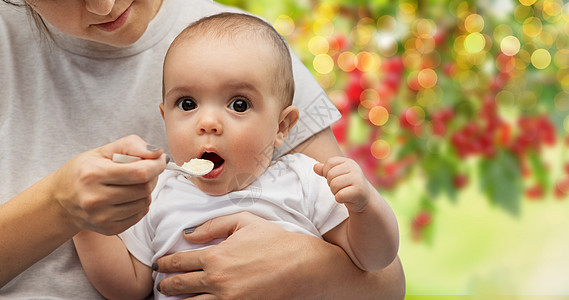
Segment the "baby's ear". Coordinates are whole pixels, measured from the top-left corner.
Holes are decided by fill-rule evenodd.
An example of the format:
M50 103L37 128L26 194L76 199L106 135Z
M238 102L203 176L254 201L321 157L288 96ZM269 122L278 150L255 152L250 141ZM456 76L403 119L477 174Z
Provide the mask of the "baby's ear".
M164 119L164 104L163 102L159 104L160 114L161 112L162 119Z
M279 128L275 138L274 146L277 147L282 145L286 139L291 129L296 123L299 117L299 111L297 107L293 105L290 105L283 110L280 115L279 120Z

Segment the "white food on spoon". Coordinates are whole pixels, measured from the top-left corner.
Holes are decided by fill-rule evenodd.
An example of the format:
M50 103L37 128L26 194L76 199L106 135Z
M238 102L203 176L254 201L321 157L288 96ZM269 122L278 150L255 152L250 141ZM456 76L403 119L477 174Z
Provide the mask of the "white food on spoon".
M213 169L214 165L214 163L210 160L194 158L189 161L190 162L185 162L181 167L191 173L200 176L200 175L204 175L208 173Z

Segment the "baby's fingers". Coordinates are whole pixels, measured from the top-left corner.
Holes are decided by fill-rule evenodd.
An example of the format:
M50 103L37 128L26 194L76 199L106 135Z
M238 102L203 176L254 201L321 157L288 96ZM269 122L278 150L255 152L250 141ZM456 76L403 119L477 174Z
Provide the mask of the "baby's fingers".
M314 166L314 170L317 174L326 178L329 180L333 178L334 177L339 175L337 169L335 173L330 173L331 170L336 168L337 166L341 165L346 161L346 157L333 157L329 159L324 163L318 163ZM345 172L339 172L341 173L339 174L343 173Z
M322 163L316 163L313 167L314 172L318 175L320 176L324 176L323 172L324 168L324 164Z

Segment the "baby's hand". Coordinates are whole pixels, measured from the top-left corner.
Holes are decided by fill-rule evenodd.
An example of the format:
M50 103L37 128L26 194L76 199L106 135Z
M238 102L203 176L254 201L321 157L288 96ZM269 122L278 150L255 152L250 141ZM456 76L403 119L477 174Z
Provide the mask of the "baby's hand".
M343 203L351 212L359 212L364 211L369 201L370 191L370 185L363 173L359 165L351 159L343 157L332 157L324 163L316 163L313 168L317 174L326 178L329 186L338 203Z

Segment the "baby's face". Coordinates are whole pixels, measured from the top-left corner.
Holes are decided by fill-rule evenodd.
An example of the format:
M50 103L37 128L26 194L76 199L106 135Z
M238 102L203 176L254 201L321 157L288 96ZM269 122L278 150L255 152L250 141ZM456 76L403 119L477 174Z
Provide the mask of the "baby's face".
M282 108L280 102L271 91L272 66L275 60L269 48L260 43L230 42L223 39L211 40L204 38L193 38L190 42L184 41L169 52L164 65L164 101L160 106L165 123L169 146L174 161L179 165L193 158L204 158L212 160L215 164L214 169L206 176L190 179L206 194L219 195L243 188L253 182L267 167L270 163L279 129L279 118Z

